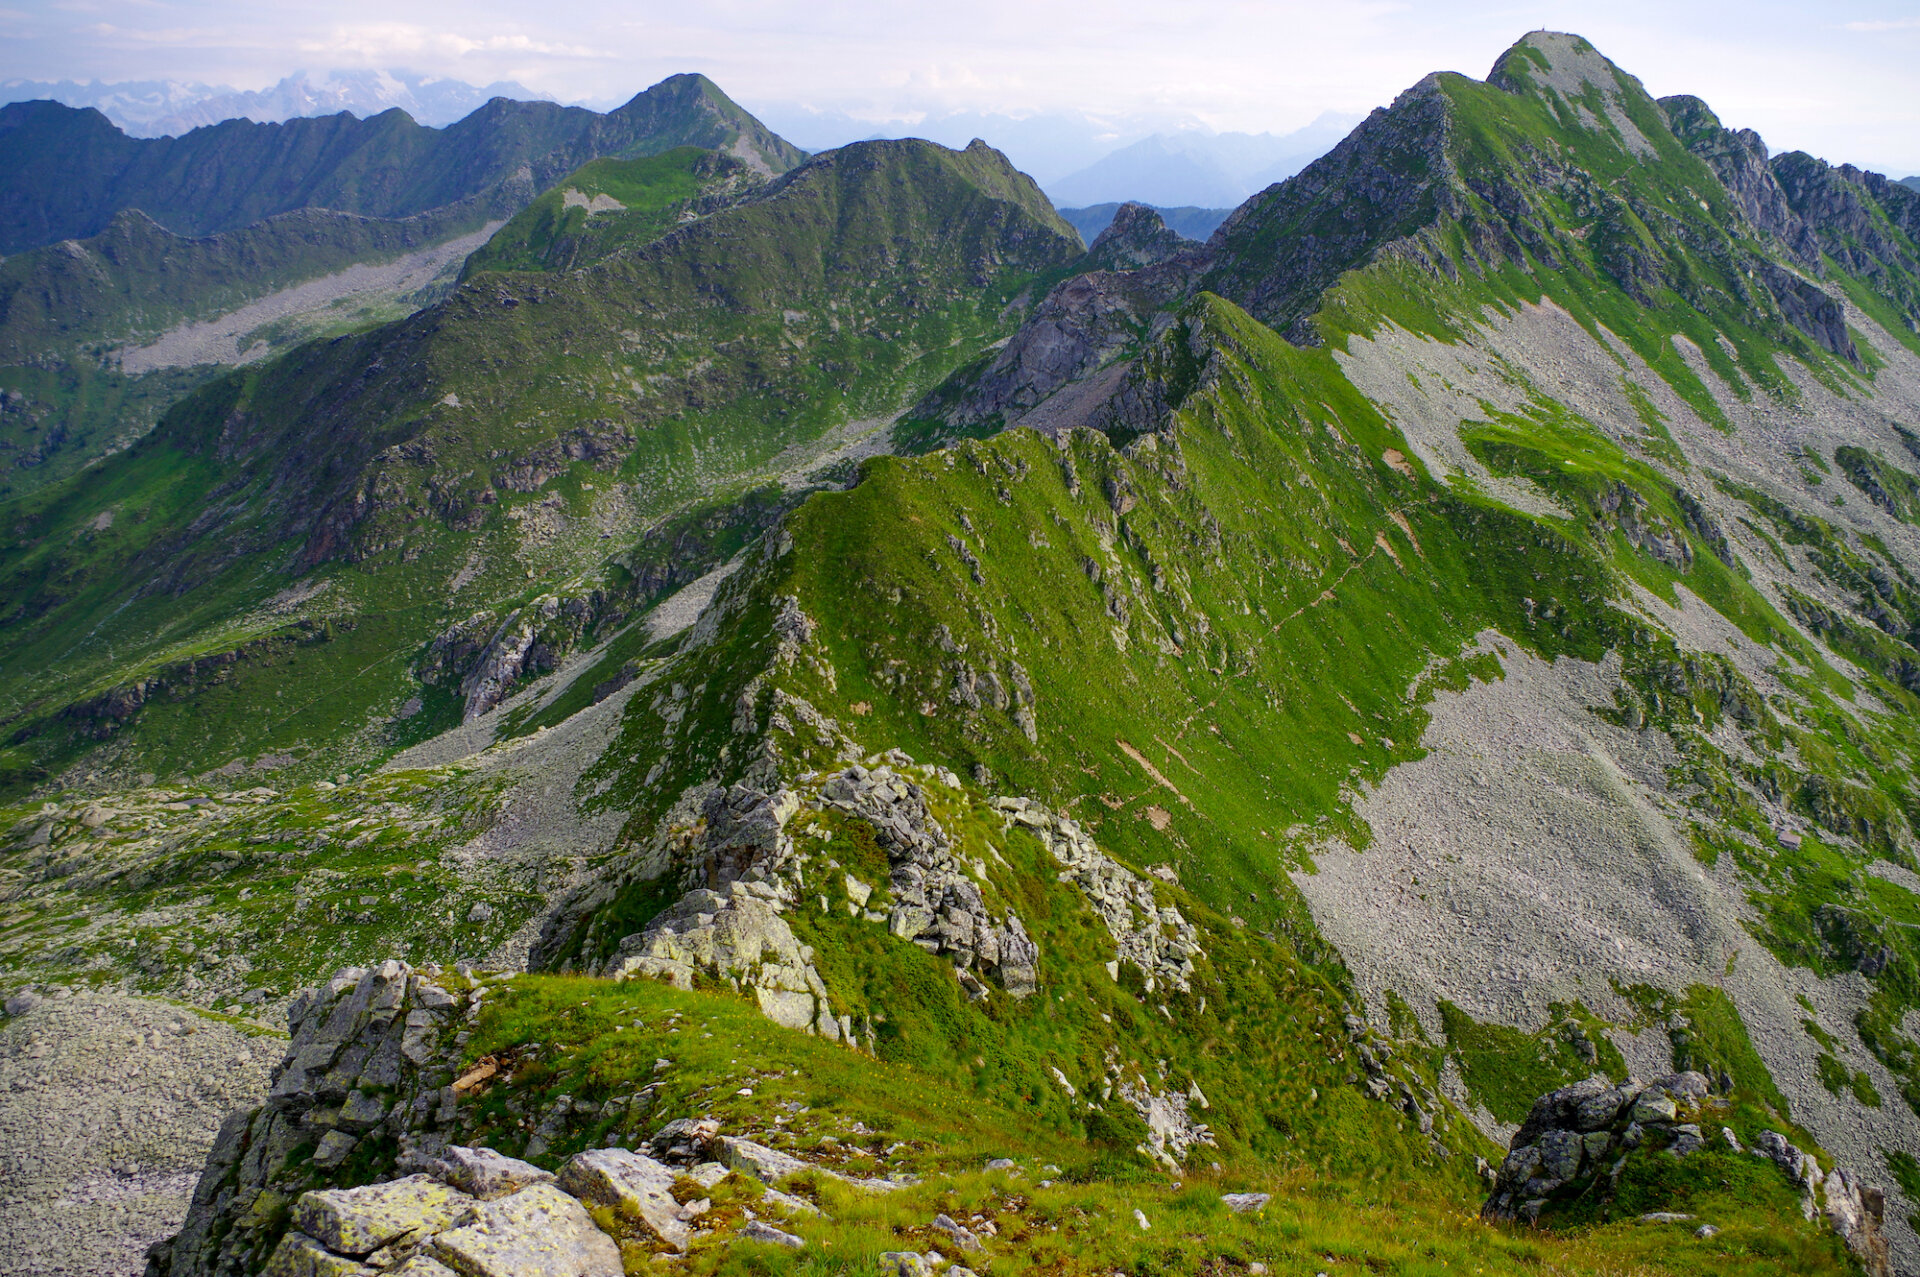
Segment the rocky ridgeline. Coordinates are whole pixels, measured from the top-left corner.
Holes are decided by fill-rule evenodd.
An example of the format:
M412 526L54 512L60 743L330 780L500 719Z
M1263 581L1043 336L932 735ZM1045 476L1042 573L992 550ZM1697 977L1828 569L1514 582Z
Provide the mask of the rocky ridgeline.
M958 980L975 1001L991 995L990 980L1014 998L1028 997L1037 987L1038 949L1017 913L991 910L982 891L986 868L965 862L930 808L923 780L959 792L960 779L940 768L919 768L898 752L870 767L856 764L829 776L807 794L783 788L767 794L744 784L711 791L700 805L698 835L679 854L683 879L698 884L643 931L624 938L602 973L615 978L654 977L689 989L701 974L750 992L774 1021L852 1043L859 1041L850 1019L834 1017L810 948L800 943L780 914L807 899L804 874L819 871L819 853L798 851L790 828L808 812L838 812L869 824L890 865L883 910L875 885L844 873L850 908L899 937L952 960ZM1024 798L996 798L989 804L1008 826L1023 826L1041 839L1062 869L1060 880L1077 885L1116 941L1118 956L1107 968L1117 979L1121 962L1139 967L1149 992L1162 985L1186 990L1200 949L1194 927L1175 908L1158 904L1151 883L1102 854L1076 823Z
M699 978L717 980L754 997L763 1012L778 1023L871 1050L873 1027L834 1013L811 947L800 941L782 914L820 897L805 884L826 874L844 883L849 911L951 962L958 982L975 1002L989 998L997 987L1013 998L1035 993L1041 956L1018 914L988 904L986 865L968 861L932 811L927 785L962 794L959 777L896 752L808 781L805 792L781 787L768 794L743 783L711 790L677 821L691 832L675 853L683 881L696 885L639 933L625 937L600 973L615 978L655 977L690 990ZM1196 958L1204 957L1195 927L1173 906L1159 903L1154 883L1106 856L1076 822L1024 797L999 797L986 804L1005 830L1019 827L1038 837L1059 867L1058 880L1076 887L1114 940L1116 955L1105 968L1118 981L1123 964L1138 968L1146 992L1189 989ZM1204 1097L1156 1088L1147 1077L1110 1060L1102 1101L1118 1096L1138 1112L1151 1134L1142 1152L1171 1165L1212 1136L1189 1112ZM831 842L794 838L811 813L836 813L866 823L890 867L885 886L863 881L830 856Z
M1540 1096L1514 1138L1481 1213L1495 1219L1536 1221L1557 1203L1595 1195L1609 1199L1632 1154L1641 1149L1682 1159L1713 1146L1770 1159L1801 1189L1803 1214L1810 1220L1823 1212L1871 1277L1886 1277L1891 1272L1887 1242L1880 1229L1885 1197L1842 1168L1824 1174L1815 1158L1772 1130L1764 1131L1745 1148L1733 1130L1716 1119L1731 1109L1724 1076L1718 1088L1702 1073L1688 1071L1642 1083L1632 1080L1618 1084L1597 1076ZM1701 1236L1711 1236L1713 1225L1702 1225Z

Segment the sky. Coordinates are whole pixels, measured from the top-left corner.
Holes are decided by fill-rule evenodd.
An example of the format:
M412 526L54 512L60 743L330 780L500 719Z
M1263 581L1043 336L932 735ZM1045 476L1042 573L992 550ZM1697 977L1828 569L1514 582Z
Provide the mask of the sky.
M195 80L257 90L298 69L405 68L479 83L512 79L564 101L616 102L676 71L704 71L742 104L775 117L815 111L887 125L956 112L1013 115L1071 112L1139 125L1155 121L1248 132L1291 132L1325 112L1365 113L1435 69L1484 76L1505 46L1541 26L1581 33L1658 95L1688 91L1705 99L1729 126L1756 128L1775 151L1800 149L1900 175L1920 173L1920 0L1229 0L939 0L566 0L566 4L460 0L0 0L0 79Z

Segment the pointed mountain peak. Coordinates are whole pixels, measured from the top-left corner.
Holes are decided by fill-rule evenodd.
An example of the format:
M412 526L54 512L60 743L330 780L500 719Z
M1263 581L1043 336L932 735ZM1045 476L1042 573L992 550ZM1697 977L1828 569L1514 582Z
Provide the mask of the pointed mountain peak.
M764 176L774 176L792 169L805 159L805 153L779 136L734 101L714 81L700 73L678 73L651 86L614 111L612 115L646 123L645 129L669 145L687 144L728 152ZM655 153L665 146L650 146L647 153Z
M1109 226L1094 240L1089 250L1090 257L1109 269L1126 270L1170 260L1183 250L1195 246L1167 227L1159 213L1149 206L1132 201L1121 204Z
M1504 53L1488 77L1488 84L1515 95L1543 97L1560 115L1570 114L1588 128L1600 128L1602 119L1616 132L1622 145L1636 156L1649 157L1655 155L1655 146L1629 116L1628 104L1652 103L1640 81L1621 70L1583 37L1568 33L1539 30L1527 34Z

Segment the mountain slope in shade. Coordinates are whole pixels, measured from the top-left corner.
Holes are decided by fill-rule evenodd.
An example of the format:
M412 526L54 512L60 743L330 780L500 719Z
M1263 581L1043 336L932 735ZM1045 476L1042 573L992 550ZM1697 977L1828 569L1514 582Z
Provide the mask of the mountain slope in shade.
M179 135L200 127L239 117L265 123L348 111L364 119L396 106L421 123L439 128L457 121L496 96L525 101L550 99L514 81L498 82L481 87L455 80L404 71L337 70L319 75L299 71L258 92L182 81L94 82L9 80L0 83L0 103L46 99L76 108L96 108L132 137Z
M252 745L254 730L235 701L227 730L193 722L201 695L233 696L187 672L207 643L236 652L266 637L271 648L308 624L266 602L310 572L340 576L322 610L368 613L303 659L313 671L380 652L378 670L353 685L394 712L427 697L392 723L401 740L480 713L593 633L607 633L674 578L623 558L652 526L723 497L722 528L743 491L779 478L804 488L807 457L834 451L833 431L871 430L1011 327L1033 276L1072 261L1080 245L1035 186L984 145L955 153L924 143L870 143L828 153L732 205L564 274L477 271L445 301L403 322L322 343L222 378L179 405L153 434L86 477L32 497L30 521L0 556L8 641L22 664L42 671L1 714L42 722L41 744L61 753L91 748L81 703L172 668L180 698L136 694L145 710L108 730L127 761L153 747L181 767ZM540 617L544 590L526 592L547 573L569 600L539 644L495 653L493 673L470 681L471 662L508 614ZM367 706L327 695L287 721L287 743L358 740ZM119 534L68 542L104 499L129 513ZM122 637L75 650L63 637L73 624ZM457 631L446 654L419 665L421 647ZM202 483L224 493L209 505L190 492ZM416 592L439 603L392 609ZM771 517L749 502L744 521Z
M591 158L604 155L651 154L682 144L726 149L769 174L791 168L801 155L742 111L702 75L670 77L605 116L577 108L496 99L445 130L426 129L395 109L363 121L344 115L267 125L234 120L173 138L129 139L96 111L77 111L44 101L0 107L0 165L11 175L0 195L0 252L11 253L57 240L96 234L120 211L135 207L177 234L203 235L236 228L293 208L314 206L384 218L403 218L518 182L537 192Z

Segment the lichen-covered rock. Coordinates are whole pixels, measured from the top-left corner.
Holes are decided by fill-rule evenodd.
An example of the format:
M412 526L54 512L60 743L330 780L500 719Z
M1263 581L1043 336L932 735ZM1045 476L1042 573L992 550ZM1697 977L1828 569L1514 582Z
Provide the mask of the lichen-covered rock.
M429 1246L431 1256L465 1277L624 1277L618 1245L597 1227L581 1202L551 1184L536 1184L497 1201L474 1204L456 1227L433 1238Z
M220 1128L180 1233L149 1255L149 1277L250 1277L264 1266L276 1247L289 1209L313 1183L314 1172L338 1165L369 1140L392 1148L397 1162L444 1147L456 1117L453 1034L478 1004L479 990L456 993L398 961L371 968L345 968L322 988L302 992L289 1009L291 1041L259 1109L234 1113Z
M369 1277L375 1270L353 1258L332 1253L315 1239L296 1232L285 1234L262 1270L261 1277Z
M809 1164L797 1158L749 1140L736 1137L720 1137L714 1142L715 1151L721 1162L733 1170L752 1177L766 1184L775 1184L788 1175L811 1169Z
M584 1202L617 1207L648 1229L657 1240L685 1251L690 1231L680 1217L680 1203L672 1196L673 1170L649 1157L620 1148L601 1148L577 1154L561 1169L557 1186Z
M362 1257L389 1245L404 1245L446 1229L475 1199L422 1173L394 1181L344 1189L319 1190L303 1194L293 1205L292 1226L333 1252Z
M476 1199L490 1201L514 1193L531 1184L554 1181L554 1174L524 1161L503 1155L490 1148L457 1146L447 1146L429 1165L433 1173L449 1184Z

